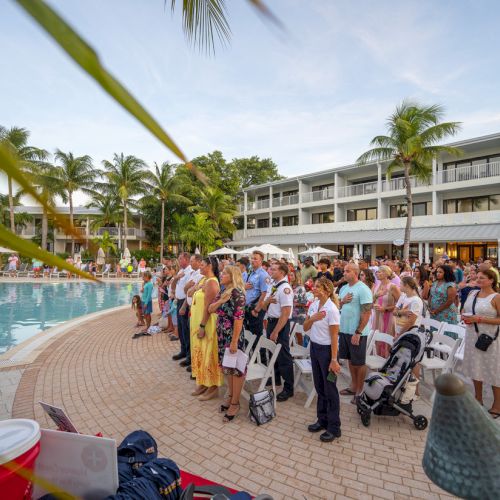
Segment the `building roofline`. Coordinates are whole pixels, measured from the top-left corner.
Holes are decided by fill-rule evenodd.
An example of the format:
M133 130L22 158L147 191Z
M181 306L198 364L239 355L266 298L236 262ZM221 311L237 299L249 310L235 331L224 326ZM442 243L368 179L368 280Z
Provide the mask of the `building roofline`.
M242 190L244 192L252 191L258 189L267 187L292 181L296 181L317 176L343 171L359 167L358 163L351 163L351 164L334 167L297 176L288 177L284 179L269 182L261 184L253 185L247 187ZM446 146L454 147L458 147L476 144L481 142L485 142L497 139L500 139L500 132L489 134L468 139L447 143ZM363 164L364 167L369 166L377 165L377 162Z

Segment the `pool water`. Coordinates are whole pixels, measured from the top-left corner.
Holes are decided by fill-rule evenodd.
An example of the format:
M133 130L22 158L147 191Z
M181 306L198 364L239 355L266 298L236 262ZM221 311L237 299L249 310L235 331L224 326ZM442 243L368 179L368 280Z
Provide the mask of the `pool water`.
M0 354L39 332L74 318L91 313L131 303L132 296L139 293L141 284L137 282L125 283L93 283L81 281L63 283L0 283Z

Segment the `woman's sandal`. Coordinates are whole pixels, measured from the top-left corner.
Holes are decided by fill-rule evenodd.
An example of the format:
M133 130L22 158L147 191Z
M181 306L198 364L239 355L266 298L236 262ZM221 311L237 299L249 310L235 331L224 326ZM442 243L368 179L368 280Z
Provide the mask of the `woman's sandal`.
M489 411L488 409L488 413L492 416L493 419L498 419L500 417L500 413L493 411L491 409Z
M349 388L345 388L339 392L340 395L345 396L354 396L356 393Z
M229 409L230 405L230 400L231 402L232 397L233 396L229 395L225 398L227 402L228 400L229 402L229 404L221 404L220 407L220 413L224 413L225 412Z
M223 422L227 423L232 421L238 415L239 411L238 409L238 411L237 413L233 415L229 415L226 413L223 418ZM230 406L236 406L239 408L240 406L240 404L239 403L235 404L231 403Z

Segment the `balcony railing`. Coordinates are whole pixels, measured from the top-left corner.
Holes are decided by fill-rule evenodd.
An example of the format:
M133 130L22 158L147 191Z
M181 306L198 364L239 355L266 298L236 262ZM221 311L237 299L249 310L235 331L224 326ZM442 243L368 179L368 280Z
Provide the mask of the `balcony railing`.
M273 198L273 207L287 206L292 205L298 204L299 200L299 196L300 195L296 194L295 195L285 196L278 198Z
M351 185L343 186L338 188L338 194L339 198L349 197L354 196L359 196L377 193L377 181L371 181L366 183Z
M446 183L472 180L500 176L500 162L492 162L490 163L486 163L460 167L447 170L439 171L437 173L438 183Z
M302 202L304 203L321 201L333 199L334 197L334 189L332 186L331 188L303 193L302 198Z
M267 200L260 200L252 202L248 202L248 210L255 210L266 209L270 207L270 203L269 199L265 199Z
M402 176L401 178L397 178L388 180L384 180L382 184L382 190L385 192L393 191L402 190L406 189L405 184L405 180ZM415 176L410 176L410 185L412 188L429 186L431 183L431 181L423 181L416 178Z
M237 213L243 213L244 211L244 205L242 204L238 204L236 208L237 209Z

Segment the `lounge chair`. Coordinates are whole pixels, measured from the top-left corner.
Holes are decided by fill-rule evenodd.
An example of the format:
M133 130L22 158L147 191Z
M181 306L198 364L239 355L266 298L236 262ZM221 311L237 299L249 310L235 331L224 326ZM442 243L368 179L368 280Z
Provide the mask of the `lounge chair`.
M17 277L27 277L28 275L28 270L29 264L25 263L27 264L22 264L20 268L17 272ZM22 276L23 275L25 276Z
M9 264L6 264L2 270L0 270L0 274L3 276L9 275Z
M58 278L60 277L60 273L57 266L55 266L49 274L49 278L56 277L54 278Z

